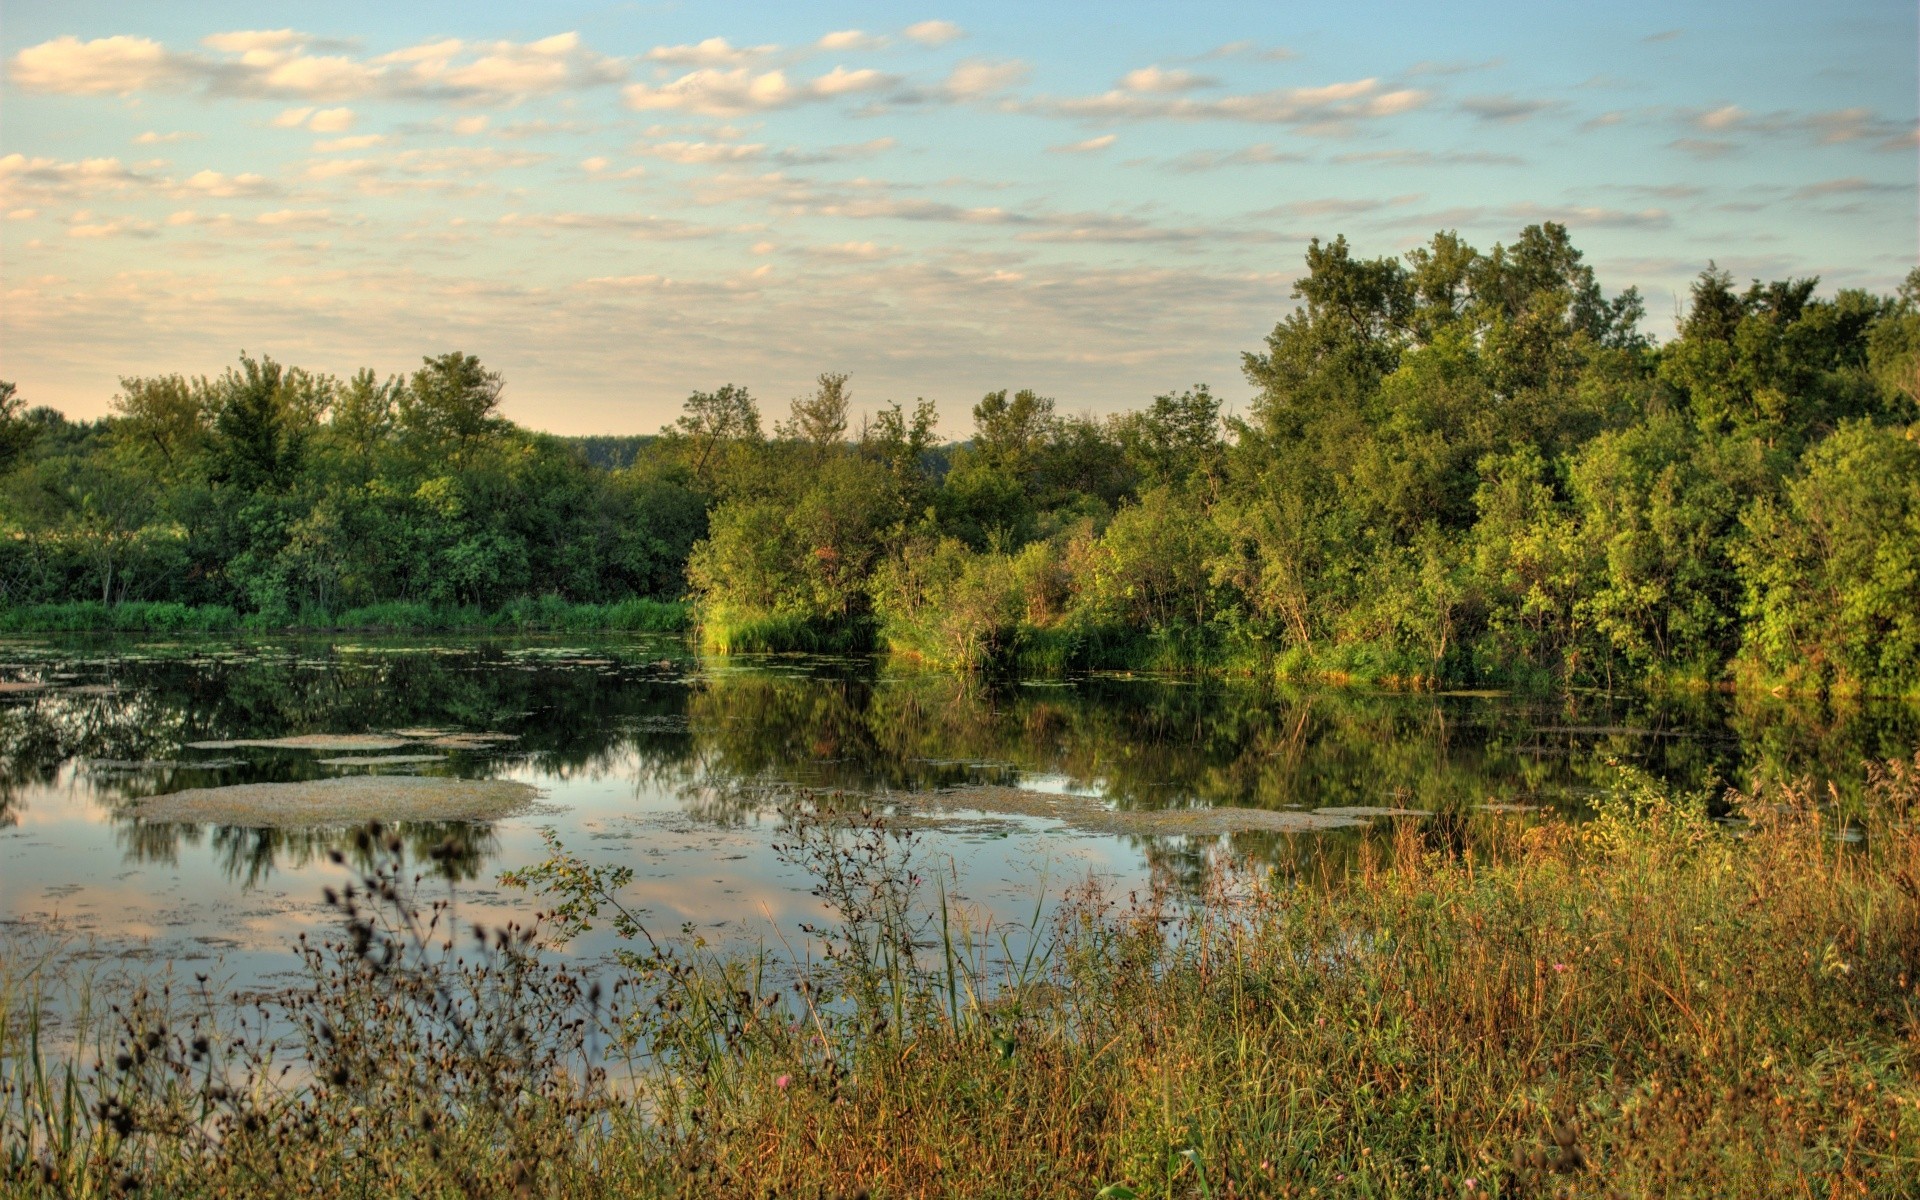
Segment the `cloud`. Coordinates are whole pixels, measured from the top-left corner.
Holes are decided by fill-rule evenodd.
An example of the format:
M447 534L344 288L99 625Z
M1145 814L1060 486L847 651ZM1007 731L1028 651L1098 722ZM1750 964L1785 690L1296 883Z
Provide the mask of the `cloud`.
M1591 206L1539 206L1532 203L1507 206L1503 211L1509 218L1530 223L1553 222L1578 228L1663 228L1671 225L1671 216L1665 209L1653 208L1633 211Z
M681 164L706 164L743 161L763 157L767 146L760 143L708 142L674 141L636 147L634 152Z
M1048 147L1049 152L1067 154L1079 154L1103 151L1114 145L1118 135L1106 134L1081 141Z
M1858 106L1841 109L1798 113L1780 110L1765 114L1756 114L1731 104L1708 110L1679 110L1679 119L1689 127L1722 137L1741 135L1760 137L1809 137L1815 144L1830 145L1898 137L1911 126L1882 117L1867 107Z
M782 163L788 165L815 165L851 161L872 158L892 149L898 144L896 139L885 136L862 142L833 145L813 150L791 148L781 151L775 157Z
M199 133L177 131L165 133L154 131L146 131L132 139L135 145L151 145L172 143L190 140L199 140L205 136Z
M350 129L355 119L352 109L341 107L316 111L307 123L309 129L315 132L326 133L341 133Z
M436 40L365 60L334 52L347 46L290 30L215 33L201 43L213 54L174 51L150 39L119 36L83 42L69 35L26 48L12 58L10 77L25 90L66 94L127 94L149 90L196 91L209 95L330 102L367 97L450 100L455 102L505 104L530 96L614 82L626 73L618 62L585 49L576 33L564 33L529 42Z
M1519 123L1557 106L1551 101L1518 97L1508 93L1467 97L1459 103L1460 110L1481 120L1493 123L1510 124Z
M1029 65L1019 60L992 61L981 59L967 59L955 65L939 90L947 98L959 100L980 99L1003 91L1024 81L1030 73Z
M672 65L705 67L742 66L778 52L779 46L771 44L736 48L725 37L711 37L697 43L652 48L645 57L650 61Z
M628 179L644 177L647 173L647 168L641 165L635 165L616 172L609 172L610 160L603 156L594 156L581 161L580 165L583 170L599 179Z
M1305 162L1305 155L1278 151L1270 144L1258 143L1235 151L1196 150L1171 160L1165 165L1170 169L1185 173L1197 172L1236 166L1255 166Z
M1482 151L1462 151L1442 152L1408 149L1387 150L1349 153L1335 156L1333 161L1338 164L1370 164L1415 167L1492 166L1525 166L1526 160L1518 156Z
M1680 28L1672 28L1647 35L1640 39L1643 44L1656 44L1674 40L1682 36L1685 31Z
M185 75L185 64L157 41L122 35L86 41L67 35L24 49L14 56L9 73L10 81L25 91L67 94L125 94L175 84Z
M263 213L254 218L256 224L276 228L313 228L336 223L330 209L287 209Z
M154 222L130 217L101 218L83 209L70 215L67 237L79 239L101 239L124 236L141 237L157 236L158 228Z
M313 147L314 151L320 153L330 153L362 150L385 144L391 139L383 135L368 134L349 137L322 140L315 143Z
M1039 98L1025 106L1031 111L1091 120L1219 120L1291 125L1303 133L1335 134L1350 133L1355 122L1389 117L1418 109L1430 101L1430 93L1417 89L1385 89L1377 78L1369 78L1314 87L1291 88L1205 99L1151 95L1114 90L1100 95L1067 99Z
M131 188L151 186L160 182L155 176L137 171L112 156L69 161L11 153L0 157L0 195L29 193L50 198L78 198L102 192L117 192Z
M1870 181L1857 175L1812 183L1796 189L1792 194L1797 199L1821 199L1839 196L1875 193L1882 194L1909 194L1913 191L1912 185Z
M882 36L871 35L859 30L843 30L829 33L821 37L815 44L818 49L829 51L844 51L882 48L888 44L888 39Z
M1119 81L1119 87L1128 92L1162 94L1183 92L1213 86L1219 82L1215 78L1180 69L1169 70L1153 65L1128 72Z
M623 91L628 106L641 111L674 110L720 116L734 116L775 110L893 86L897 78L872 69L851 70L839 67L806 83L793 83L778 69L756 74L743 67L724 70L713 68L698 69L662 85L632 84Z
M1288 61L1299 57L1298 52L1288 47L1278 46L1263 47L1249 40L1239 40L1220 45L1196 57L1195 61L1201 61L1234 58L1250 58L1265 61Z
M175 195L196 194L219 198L258 197L275 194L281 190L277 184L257 173L242 173L231 176L209 169L194 173L174 186Z
M936 47L966 36L964 30L953 22L935 19L917 22L902 29L902 36L923 46Z
M618 233L645 240L673 240L703 238L721 231L711 227L639 213L591 213L562 211L541 213L507 213L495 223L499 228L556 231L601 231Z

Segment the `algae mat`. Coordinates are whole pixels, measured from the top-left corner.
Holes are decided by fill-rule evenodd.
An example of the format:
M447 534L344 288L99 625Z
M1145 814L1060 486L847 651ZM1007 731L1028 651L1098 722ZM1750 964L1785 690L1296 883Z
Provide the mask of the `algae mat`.
M245 784L222 787L190 789L140 800L130 807L134 817L148 823L202 823L250 827L306 827L355 824L373 820L431 820L492 821L531 811L541 792L531 785L517 781L369 775L340 777L301 782Z
M971 811L1053 819L1087 832L1126 835L1174 835L1215 836L1251 830L1298 833L1362 826L1377 817L1429 815L1416 810L1382 807L1324 808L1316 811L1274 810L1222 806L1153 810L1116 809L1098 797L1042 792L996 786L976 786L944 790L914 799L923 805L949 811Z

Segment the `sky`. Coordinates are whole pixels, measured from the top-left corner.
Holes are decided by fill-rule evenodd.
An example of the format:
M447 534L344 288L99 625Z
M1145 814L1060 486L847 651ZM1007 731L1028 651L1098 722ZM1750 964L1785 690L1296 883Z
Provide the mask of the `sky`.
M1541 220L1565 223L1609 292L1639 287L1655 334L1670 334L1690 281L1711 259L1740 279L1819 275L1823 286L1892 291L1920 254L1916 135L1920 14L1911 0L1431 4L1016 3L838 4L464 2L192 3L14 0L0 32L0 372L32 403L90 419L108 412L122 376L219 373L243 351L335 374L407 372L426 354L465 350L503 374L506 415L558 434L654 432L693 390L745 384L773 418L822 371L849 372L856 410L923 397L939 403L945 435L967 436L969 407L988 389L1034 387L1069 412L1113 412L1202 381L1235 406L1250 394L1239 363L1287 312L1309 239L1345 235L1361 255L1401 254L1449 228L1484 249Z

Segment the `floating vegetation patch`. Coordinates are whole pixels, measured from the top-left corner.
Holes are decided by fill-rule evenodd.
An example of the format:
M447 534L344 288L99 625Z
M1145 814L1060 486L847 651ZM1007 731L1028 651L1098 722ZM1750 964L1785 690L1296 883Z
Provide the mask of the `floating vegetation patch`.
M318 759L320 765L347 767L370 767L425 764L445 761L446 756L439 754L391 754L383 755L334 757Z
M34 681L0 681L0 695L27 693L42 690L47 686L44 682Z
M426 744L432 746L453 749L469 750L490 749L498 744L519 740L517 735L498 733L452 733L430 739Z
M306 734L269 739L243 739L202 741L187 743L189 748L201 750L220 750L240 748L267 748L353 752L374 752L401 748L410 744L404 739L379 735Z
M531 810L540 793L533 785L511 780L470 780L409 776L356 775L301 782L243 784L224 787L190 789L140 800L128 810L143 823L199 823L251 827L307 827L354 824L372 820L411 821L495 821Z
M1305 832L1362 826L1376 816L1427 816L1418 810L1377 807L1328 808L1311 812L1270 810L1227 806L1154 810L1115 809L1096 796L984 785L943 790L915 798L916 803L947 811L986 812L1055 820L1086 832L1133 836L1218 836L1242 831Z
M80 765L86 773L104 773L155 770L213 770L245 765L239 759L213 759L188 762L153 759L127 760L95 758L83 760Z
M65 687L60 690L65 694L72 695L101 697L117 695L120 689L116 685L106 684L90 684Z

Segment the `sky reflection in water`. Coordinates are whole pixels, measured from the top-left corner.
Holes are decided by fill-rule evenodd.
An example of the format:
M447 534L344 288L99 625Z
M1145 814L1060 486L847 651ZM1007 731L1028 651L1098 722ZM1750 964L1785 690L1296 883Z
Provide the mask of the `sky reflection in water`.
M414 856L451 839L459 851L446 860L465 918L490 922L534 908L528 897L497 887L498 871L540 859L543 825L587 859L635 867L629 899L663 932L690 925L710 939L798 943L797 924L822 916L808 878L774 854L775 797L786 787L849 789L885 802L904 793L984 783L1086 795L1138 810L1229 804L1276 809L1387 804L1427 809L1518 802L1578 808L1623 760L1690 786L1762 772L1857 780L1863 759L1911 753L1918 723L1910 706L1832 711L1702 697L1664 703L1579 696L1562 700L1283 691L1241 683L1096 677L1061 686L992 685L838 659L699 660L674 640L433 642L336 638L255 644L18 641L0 644L0 681L40 681L44 689L0 695L0 938L65 933L71 946L110 962L176 963L252 980L289 968L292 936L329 925L319 889L343 877L325 851L346 844L346 831L145 824L124 814L128 800L192 787L319 778L366 769L322 765L334 753L253 747L196 751L188 742L295 735L439 729L516 735L492 746L445 749L442 761L397 768L426 774L521 779L544 790L543 812L493 823L419 822L402 828ZM1248 833L1225 839L1109 837L1007 815L955 822L920 835L922 870L952 862L961 894L1002 918L1029 919L1037 897L1095 877L1119 893L1156 879L1192 888L1223 852L1286 861L1356 835ZM601 954L609 944L590 935L575 952Z

